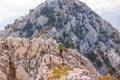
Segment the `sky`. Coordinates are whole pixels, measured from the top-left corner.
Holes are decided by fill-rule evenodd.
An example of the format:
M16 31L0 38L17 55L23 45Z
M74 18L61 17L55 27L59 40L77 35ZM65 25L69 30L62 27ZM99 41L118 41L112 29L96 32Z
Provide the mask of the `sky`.
M1 0L0 3L0 31L2 28L3 30L5 25L13 23L15 19L20 18L22 16L23 16L27 15L30 9L34 9L36 7L40 4L44 2L46 0ZM120 13L119 15L120 11L120 0L80 0L85 3L93 10L103 18L109 22L120 31Z

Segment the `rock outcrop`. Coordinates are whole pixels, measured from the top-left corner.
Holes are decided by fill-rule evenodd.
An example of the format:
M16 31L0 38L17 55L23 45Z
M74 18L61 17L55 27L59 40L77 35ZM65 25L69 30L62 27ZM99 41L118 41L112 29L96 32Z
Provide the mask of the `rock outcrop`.
M51 37L62 42L65 46L71 48L78 49L80 53L87 57L93 64L99 73L103 75L111 74L112 75L118 77L119 80L120 78L120 34L117 30L112 27L112 25L103 19L88 7L85 3L81 2L78 0L47 0L47 1L40 5L34 9L30 10L30 13L24 17L23 17L20 19L16 19L14 23L6 26L6 29L0 33L0 36L3 37L9 37L7 36L18 37L27 38L31 39L35 37L44 36ZM27 48L21 47L17 48L21 55L22 53L21 58L23 54L26 54ZM32 49L33 50L30 55L31 57L35 55L36 55L36 50L38 49L33 46ZM33 45L36 47L38 47L38 44L33 43ZM16 54L19 54L17 51Z
M8 38L4 39L0 39L0 80L48 80L48 78L52 73L52 68L57 66L60 65L63 67L67 66L71 66L72 68L73 69L69 70L67 74L61 77L60 76L61 80L97 80L98 79L100 75L99 74L93 66L91 62L79 53L77 50L73 49L67 49L67 50L63 52L63 59L58 56L59 50L58 52L55 48L57 44L56 45L56 41L51 38L50 39L44 38L35 38L31 40L27 39L15 38ZM64 76L64 79L63 78Z

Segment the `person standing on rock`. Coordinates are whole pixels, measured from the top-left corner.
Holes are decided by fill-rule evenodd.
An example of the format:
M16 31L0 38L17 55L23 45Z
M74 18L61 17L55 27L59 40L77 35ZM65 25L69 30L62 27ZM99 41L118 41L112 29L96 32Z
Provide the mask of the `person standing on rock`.
M57 50L59 50L59 55L62 59L63 57L62 53L64 49L64 48L63 44L60 42L59 42L56 47Z

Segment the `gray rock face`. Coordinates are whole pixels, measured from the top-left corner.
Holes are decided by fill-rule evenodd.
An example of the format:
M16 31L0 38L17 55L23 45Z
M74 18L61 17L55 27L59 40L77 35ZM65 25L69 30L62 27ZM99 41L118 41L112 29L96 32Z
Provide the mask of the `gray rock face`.
M6 26L6 29L1 34L0 33L1 37L6 37L10 36L15 37L29 38L31 39L35 37L44 36L55 38L57 40L59 40L64 43L65 46L70 48L74 48L78 49L80 53L84 55L91 61L98 71L102 74L110 74L119 78L120 80L120 68L118 67L120 64L120 39L120 35L118 31L111 26L108 22L104 20L87 6L87 5L77 0L49 0L44 3L40 5L33 10L30 10L30 13L21 19L20 20L16 20L13 24Z

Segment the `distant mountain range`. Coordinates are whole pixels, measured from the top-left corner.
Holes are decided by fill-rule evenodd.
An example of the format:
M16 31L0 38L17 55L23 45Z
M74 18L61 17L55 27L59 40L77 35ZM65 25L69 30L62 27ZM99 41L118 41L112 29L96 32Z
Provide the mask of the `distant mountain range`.
M87 57L93 64L96 68L99 73L103 75L107 75L110 74L120 79L120 33L109 23L105 20L103 19L88 7L85 3L81 2L78 0L47 0L47 1L42 4L41 4L34 9L30 10L29 14L24 17L19 18L21 19L16 19L14 23L6 26L4 31L1 32L0 36L3 37L7 37L11 36L13 37L30 38L28 39L38 38L39 36L43 36L48 38L51 37L57 40L57 41L62 42L65 46L66 47L71 48L78 49L80 53Z

